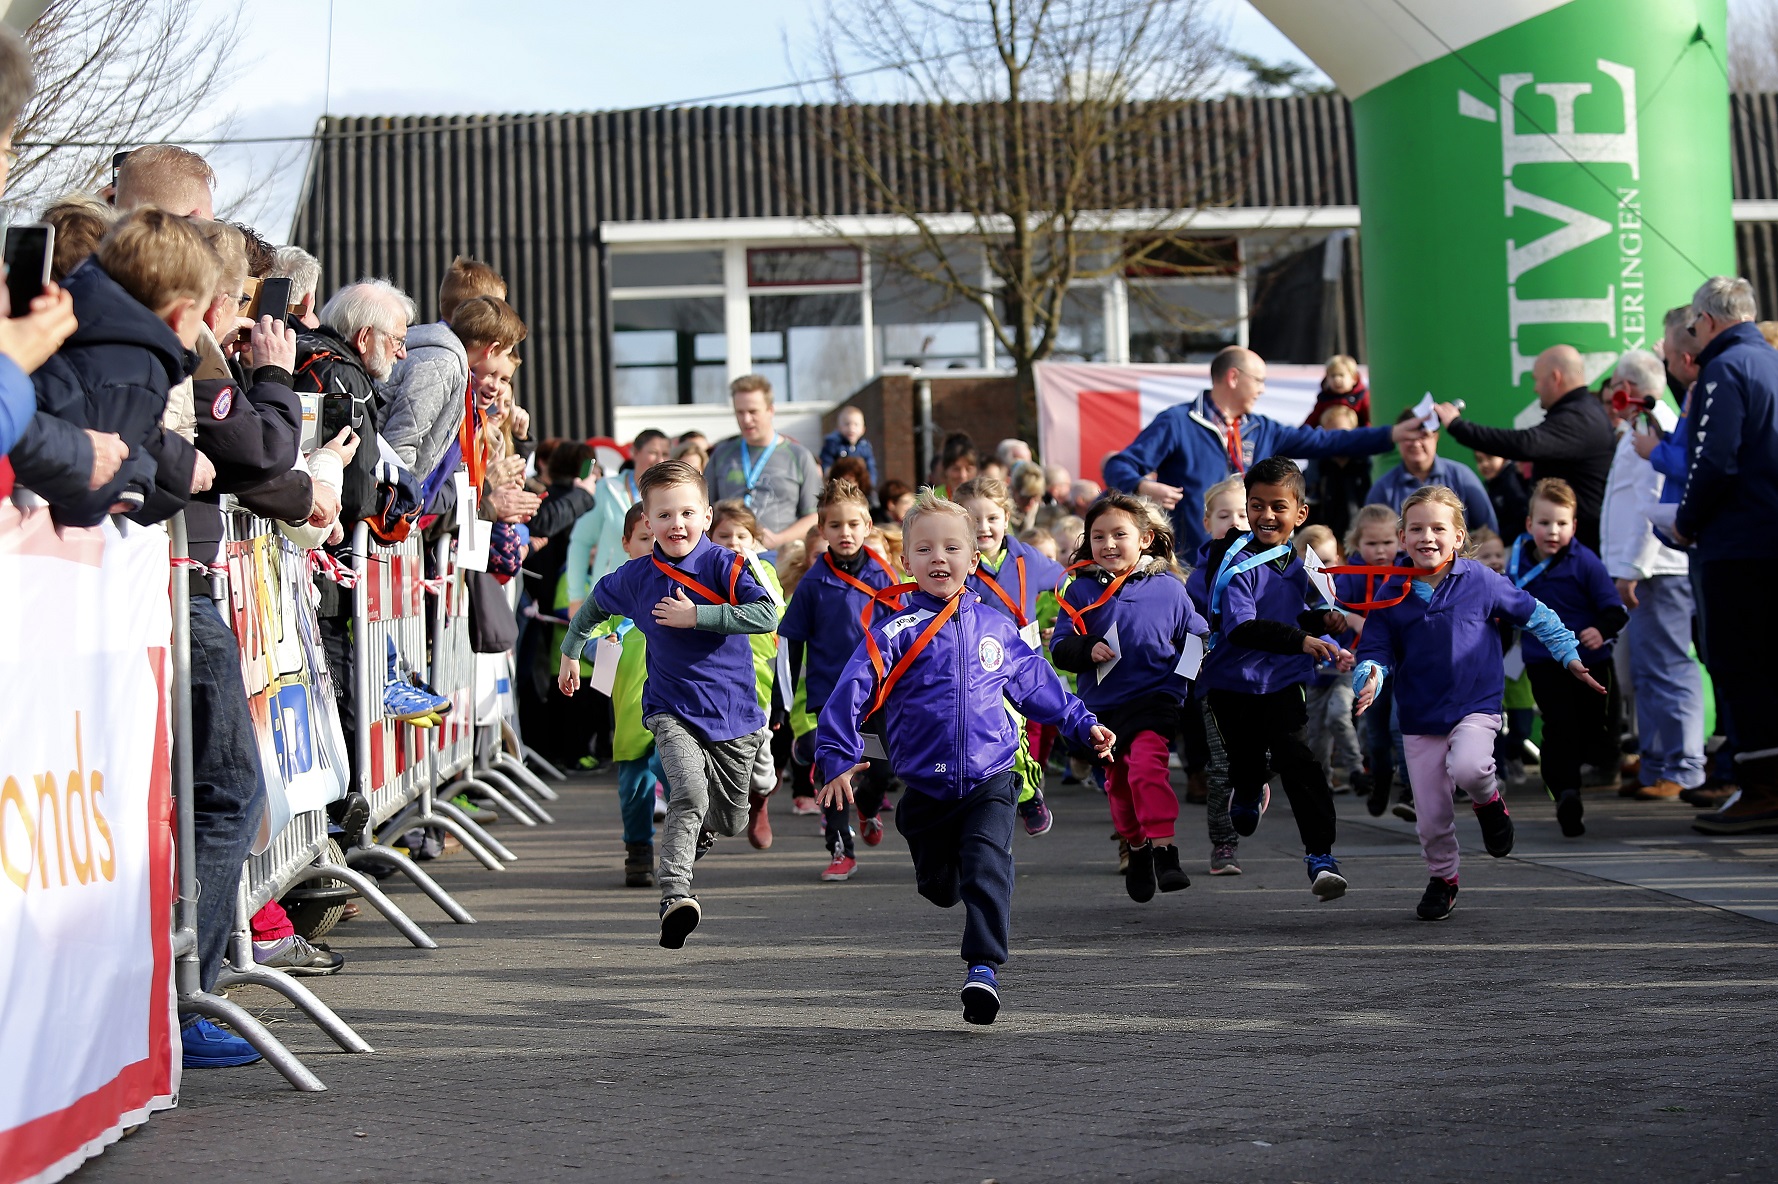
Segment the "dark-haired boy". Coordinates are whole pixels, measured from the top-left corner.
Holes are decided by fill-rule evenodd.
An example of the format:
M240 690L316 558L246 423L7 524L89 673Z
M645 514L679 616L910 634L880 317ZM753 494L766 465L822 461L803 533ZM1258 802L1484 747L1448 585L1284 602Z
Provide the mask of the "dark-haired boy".
M1343 896L1347 885L1332 854L1336 816L1331 789L1307 742L1306 688L1317 662L1337 659L1349 671L1352 657L1319 634L1345 631L1342 612L1302 607L1311 599L1306 573L1289 540L1307 516L1306 489L1300 469L1290 460L1274 456L1254 464L1245 475L1249 529L1211 542L1205 558L1212 646L1201 671L1212 721L1226 751L1232 794L1228 815L1235 830L1244 836L1254 833L1267 802L1268 762L1281 778L1301 835L1312 893L1325 902Z
M560 652L559 687L570 695L580 686L579 661L594 626L610 615L632 619L647 641L643 723L652 734L669 789L669 812L661 834L658 880L661 890L661 946L677 950L700 921L700 907L690 892L693 862L721 835L736 836L747 830L753 766L769 732L757 697L752 649L745 635L772 632L777 626L777 607L742 556L707 540L712 514L702 474L682 462L667 461L650 468L637 482L655 543L652 554L632 559L601 579L574 616Z

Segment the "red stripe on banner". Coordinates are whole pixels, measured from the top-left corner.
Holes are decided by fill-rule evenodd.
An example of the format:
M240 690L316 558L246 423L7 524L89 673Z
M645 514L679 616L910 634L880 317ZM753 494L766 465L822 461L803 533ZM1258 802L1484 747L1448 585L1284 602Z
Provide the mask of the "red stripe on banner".
M381 788L385 782L385 752L384 747L385 725L384 721L378 721L372 725L369 748L370 754L370 785L373 790Z
M385 569L384 561L372 556L366 568L367 619L371 621L381 621L383 617L382 605L383 601L382 579Z
M1120 451L1129 445L1140 431L1140 395L1138 390L1084 390L1078 395L1079 437L1079 454L1078 479L1103 483L1101 460L1109 453Z

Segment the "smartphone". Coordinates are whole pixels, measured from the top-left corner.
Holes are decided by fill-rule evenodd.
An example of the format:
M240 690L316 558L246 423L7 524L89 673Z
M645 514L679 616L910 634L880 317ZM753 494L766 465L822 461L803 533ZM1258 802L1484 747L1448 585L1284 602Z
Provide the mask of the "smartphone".
M287 277L274 277L260 280L247 314L256 324L263 316L269 316L281 326L287 323L292 284L292 280Z
M12 318L29 314L31 301L43 293L50 280L54 243L54 228L46 224L15 224L7 228L4 246L4 258Z

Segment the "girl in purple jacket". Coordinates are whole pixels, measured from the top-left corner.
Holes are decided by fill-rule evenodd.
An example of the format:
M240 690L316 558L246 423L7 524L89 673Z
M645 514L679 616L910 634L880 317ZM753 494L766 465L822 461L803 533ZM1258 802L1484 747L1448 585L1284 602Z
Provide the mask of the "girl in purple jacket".
M1494 741L1501 724L1504 667L1494 617L1504 618L1529 630L1579 681L1603 693L1579 658L1575 638L1551 609L1486 566L1463 556L1468 540L1461 499L1445 486L1427 486L1405 501L1398 538L1415 572L1399 600L1373 608L1367 618L1352 676L1358 714L1369 708L1386 678L1396 679L1395 696L1417 816L1416 826L1431 879L1415 912L1424 921L1449 917L1457 894L1459 861L1454 816L1454 790L1462 787L1472 802L1488 853L1498 858L1511 852L1515 832L1496 779Z
M1107 788L1113 824L1130 849L1125 885L1132 900L1147 903L1157 890L1171 892L1190 886L1174 838L1179 806L1169 778L1169 752L1189 683L1180 666L1182 650L1191 645L1198 655L1209 626L1193 605L1173 559L1173 534L1169 520L1151 502L1112 491L1093 504L1086 517L1086 537L1075 559L1081 574L1066 588L1051 647L1057 667L1079 674L1078 692L1083 702L1120 737Z

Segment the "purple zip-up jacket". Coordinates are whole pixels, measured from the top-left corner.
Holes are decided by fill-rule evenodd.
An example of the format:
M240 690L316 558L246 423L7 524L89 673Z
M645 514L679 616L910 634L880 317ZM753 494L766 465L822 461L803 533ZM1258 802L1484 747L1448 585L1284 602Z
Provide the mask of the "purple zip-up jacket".
M1238 626L1253 620L1269 621L1295 628L1309 600L1310 585L1299 557L1294 552L1234 576L1224 590L1217 613L1206 615L1219 641L1205 658L1198 682L1205 689L1264 695L1292 685L1308 683L1313 675L1313 661L1305 652L1281 653L1245 646L1229 637ZM1228 549L1219 542L1206 551L1201 568L1206 604L1216 571ZM1252 555L1267 549L1255 540L1244 551ZM1238 535L1227 544L1233 547Z
M1036 620L1038 596L1043 592L1055 592L1063 582L1064 572L1062 566L1018 539L1009 536L1004 539L1004 553L998 568L988 572L1009 597L1020 600L1026 623ZM967 577L967 586L988 607L1011 616L1006 604L986 585L979 567ZM1020 557L1025 561L1025 579L1021 597L1017 566Z
M817 714L828 699L834 683L862 641L866 596L835 576L824 557L818 556L796 587L777 630L781 640L804 643L803 681L808 709ZM898 582L870 555L864 555L862 565L854 577L879 591ZM872 612L872 624L894 614L893 606L878 602Z
M1002 700L1010 701L1025 718L1056 726L1075 744L1090 749L1095 717L1067 688L1042 654L1026 645L1009 615L986 608L966 588L956 611L899 680L884 705L884 739L891 767L910 789L944 801L960 799L985 780L1013 768L1019 734ZM816 754L817 784L825 784L862 761L861 725L879 685L865 644L861 643L842 673L819 717ZM945 603L918 590L908 595L908 610L872 627L885 667L891 670Z
M1079 673L1078 684L1081 700L1095 711L1103 711L1159 693L1183 701L1188 692L1188 681L1175 672L1187 635L1206 635L1209 627L1195 607L1185 585L1169 567L1143 571L1127 579L1113 599L1083 617L1090 636L1103 639L1115 623L1119 634L1120 659L1101 685L1095 664ZM1112 579L1100 567L1087 568L1065 589L1064 598L1077 611L1082 611L1099 598ZM1057 618L1052 648L1079 634L1066 611Z

